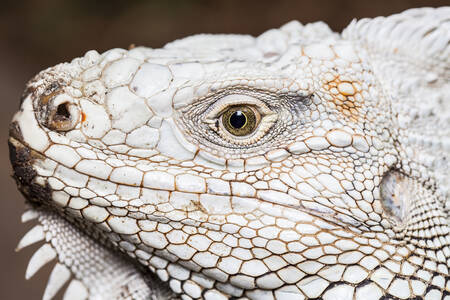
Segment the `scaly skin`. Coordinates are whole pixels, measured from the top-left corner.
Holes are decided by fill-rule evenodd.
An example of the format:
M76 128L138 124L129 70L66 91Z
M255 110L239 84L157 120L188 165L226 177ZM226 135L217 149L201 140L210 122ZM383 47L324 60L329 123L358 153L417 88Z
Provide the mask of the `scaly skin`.
M18 186L28 200L31 210L24 215L24 221L35 218L41 223L21 240L18 249L45 238L45 243L31 260L26 277L30 277L44 264L56 258L57 262L43 299L51 299L66 281L72 278L65 299L231 299L363 299L402 298L449 299L449 278L450 252L448 184L449 122L448 108L450 36L449 8L412 10L386 18L354 22L341 34L332 33L324 23L302 25L295 21L255 38L241 35L198 35L173 42L160 49L138 47L130 50L113 49L102 54L90 50L84 57L44 70L29 82L18 113L14 116L10 130L11 158ZM229 121L235 110L244 111L247 122Z

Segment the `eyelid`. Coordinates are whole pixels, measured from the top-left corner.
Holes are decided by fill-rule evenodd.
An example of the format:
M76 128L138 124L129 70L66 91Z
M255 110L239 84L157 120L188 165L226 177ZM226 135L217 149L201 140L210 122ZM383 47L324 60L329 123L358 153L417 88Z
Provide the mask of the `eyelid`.
M256 110L260 113L262 117L273 114L275 113L262 101L250 96L237 94L232 95L228 95L222 98L214 103L214 107L208 112L205 122L210 123L215 122L215 119L218 118L225 109L232 106L237 105L250 105L254 106Z

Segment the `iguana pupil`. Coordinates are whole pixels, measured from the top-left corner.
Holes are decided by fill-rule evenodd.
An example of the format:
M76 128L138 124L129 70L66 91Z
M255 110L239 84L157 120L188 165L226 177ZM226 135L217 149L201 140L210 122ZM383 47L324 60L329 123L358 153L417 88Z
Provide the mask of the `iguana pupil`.
M256 118L255 113L251 108L243 106L238 106L236 107L232 107L227 110L224 114L223 119L224 126L227 131L233 135L238 136L243 136L251 134L255 130L256 126Z
M236 111L231 115L231 116L229 120L230 125L235 128L238 129L242 128L246 125L247 121L247 117L246 117L245 113L240 110Z

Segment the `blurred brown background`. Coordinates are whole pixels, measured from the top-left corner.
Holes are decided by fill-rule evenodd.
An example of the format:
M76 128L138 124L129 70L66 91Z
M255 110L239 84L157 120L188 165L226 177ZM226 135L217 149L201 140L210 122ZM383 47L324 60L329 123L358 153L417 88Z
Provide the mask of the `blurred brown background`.
M333 30L340 31L354 18L372 17L393 14L412 7L449 5L450 1L387 0L367 1L343 1L327 0L305 1L269 1L230 0L218 1L196 0L119 1L115 0L103 1L67 1L55 0L9 1L1 0L0 5L0 93L1 97L0 126L0 189L2 196L0 210L0 299L41 299L51 267L47 266L29 281L23 280L27 263L32 254L39 246L35 245L15 255L14 248L21 237L30 228L32 224L20 224L20 215L24 208L22 196L16 191L11 175L7 146L8 123L19 104L19 99L26 81L39 71L49 66L83 55L87 50L95 49L101 52L114 47L126 48L131 44L142 45L157 48L174 39L197 33L244 33L257 35L270 28L278 27L291 20L296 19L304 23L322 20L329 24Z

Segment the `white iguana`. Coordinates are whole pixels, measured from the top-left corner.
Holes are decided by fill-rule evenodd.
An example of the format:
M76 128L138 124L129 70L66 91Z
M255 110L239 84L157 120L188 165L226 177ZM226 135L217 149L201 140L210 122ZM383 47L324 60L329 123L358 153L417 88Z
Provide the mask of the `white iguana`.
M37 219L38 223L19 243L18 249L42 240L44 244L32 257L25 276L29 278L45 263L57 261L42 299L50 299L69 281L64 299L369 299L450 299L449 173L450 131L449 100L450 80L450 7L413 9L393 16L354 21L340 34L332 32L323 22L302 25L295 21L256 37L244 35L197 35L172 42L160 49L139 47L128 50L113 49L101 54L90 50L85 56L44 70L29 82L18 111L11 122L9 144L15 179L30 208L23 216L23 221Z

